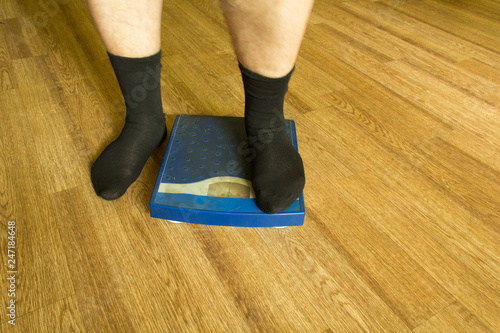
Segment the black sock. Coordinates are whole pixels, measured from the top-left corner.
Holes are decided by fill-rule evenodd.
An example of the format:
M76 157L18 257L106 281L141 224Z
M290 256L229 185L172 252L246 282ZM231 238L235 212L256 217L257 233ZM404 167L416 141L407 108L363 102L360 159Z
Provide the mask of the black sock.
M120 135L115 141L108 145L94 163L91 169L91 178L96 194L107 200L114 200L123 195L131 184L138 178L147 160L157 147L162 143L166 136L166 128L161 99L160 83L161 51L154 55L142 58L129 58L108 54L126 103L126 117L125 124Z
M302 159L297 151L293 146L286 132L283 110L284 97L288 88L288 83L293 71L281 78L269 78L250 71L240 64L245 93L245 125L250 148L255 153L252 162L252 185L255 191L257 204L262 211L271 214L284 210L290 206L301 194L305 184L305 177Z

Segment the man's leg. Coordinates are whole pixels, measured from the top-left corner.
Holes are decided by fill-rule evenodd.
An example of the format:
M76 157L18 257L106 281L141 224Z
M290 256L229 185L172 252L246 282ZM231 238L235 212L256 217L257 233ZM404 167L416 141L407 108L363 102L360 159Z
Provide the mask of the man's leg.
M96 27L108 52L124 57L137 58L149 56L159 52L160 48L161 24L161 16L163 0L87 0L88 6Z
M103 40L126 104L126 120L120 136L105 149L94 163L91 169L92 183L97 194L107 200L113 200L124 194L129 186L137 179L149 157L166 136L165 120L161 102L160 79L161 58L160 41L162 0L87 0L96 27Z
M253 1L231 0L221 0L221 6L228 25L240 66L245 92L245 124L249 144L255 154L252 163L253 169L252 182L258 205L265 213L276 213L289 207L298 197L302 191L305 183L305 178L302 159L291 143L286 133L283 111L284 98L312 7L313 0L257 0Z

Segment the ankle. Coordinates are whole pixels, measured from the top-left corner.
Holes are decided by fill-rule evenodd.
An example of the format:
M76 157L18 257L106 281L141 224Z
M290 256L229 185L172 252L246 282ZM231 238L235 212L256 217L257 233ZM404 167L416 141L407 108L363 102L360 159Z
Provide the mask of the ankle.
M288 89L288 84L293 72L293 68L286 76L279 78L271 78L260 75L247 69L240 64L240 68L245 92L245 123L248 136L259 136L266 135L263 131L270 133L282 132L285 131L285 120L283 112L283 108L285 95Z

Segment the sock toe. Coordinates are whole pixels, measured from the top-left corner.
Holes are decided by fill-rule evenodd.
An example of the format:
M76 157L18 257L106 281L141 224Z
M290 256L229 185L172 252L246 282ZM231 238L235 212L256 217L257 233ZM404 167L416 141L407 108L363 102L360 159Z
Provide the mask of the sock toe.
M125 192L121 191L117 191L116 188L112 188L110 189L104 189L97 191L96 189L96 194L102 198L102 199L110 201L120 198Z
M297 199L291 196L286 196L278 195L274 193L267 191L262 191L256 194L257 198L257 204L260 209L264 212L268 214L273 214L277 213L286 209Z
M99 169L95 163L91 169L91 179L94 190L97 195L102 198L109 201L117 199L122 196L125 192L120 184L115 184L114 182L110 181L110 177L103 177Z
M278 190L262 188L262 189L259 188L255 190L257 206L264 212L268 214L274 214L285 210L291 206L298 198L302 192L305 185L305 177L298 177L292 182L287 184L288 185L284 189L283 186L277 187Z

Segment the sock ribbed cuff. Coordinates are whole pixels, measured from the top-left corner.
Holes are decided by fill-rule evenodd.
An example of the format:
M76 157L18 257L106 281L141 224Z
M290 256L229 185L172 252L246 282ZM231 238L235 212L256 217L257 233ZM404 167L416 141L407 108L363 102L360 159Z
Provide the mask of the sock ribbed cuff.
M114 68L121 71L135 71L144 69L145 65L157 63L161 63L161 49L160 51L150 56L135 58L125 57L117 55L107 52L109 58L113 67Z
M283 80L281 79L289 80L289 78L294 71L295 69L295 65L290 72L282 77L278 78L273 78L267 77L252 71L246 68L240 63L238 62L239 69L246 75L255 79L263 81L272 80Z
M243 82L245 95L245 120L247 136L251 137L261 133L264 129L268 132L279 132L285 130L285 121L283 111L284 98L288 88L288 84L295 67L286 75L280 78L269 78L246 69L243 65L239 64Z
M262 99L267 99L274 98L278 95L284 95L288 89L288 83L295 69L295 65L289 73L282 77L278 78L270 78L254 72L246 68L239 62L239 67L242 75L245 91L247 93L254 97Z

